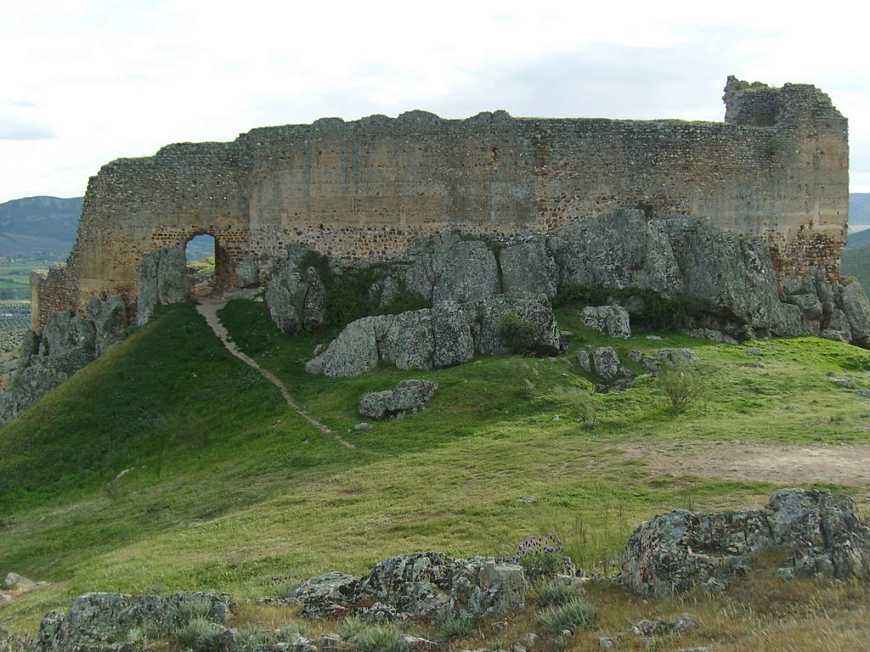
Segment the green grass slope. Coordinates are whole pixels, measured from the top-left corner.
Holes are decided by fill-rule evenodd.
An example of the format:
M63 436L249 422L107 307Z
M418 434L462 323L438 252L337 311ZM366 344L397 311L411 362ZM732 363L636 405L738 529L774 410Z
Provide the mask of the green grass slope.
M670 334L654 341L641 336L619 342L591 334L578 324L578 309L563 309L559 323L573 334L571 348L604 341L622 350L690 345L700 357L705 368L706 395L682 414L671 413L655 380L644 377L626 393L590 394L591 383L577 369L570 354L556 358L499 357L434 372L404 372L387 368L362 378L333 380L305 375L303 367L319 337L287 337L272 327L262 303L236 300L220 314L237 345L284 380L303 407L356 444L351 451L317 432L288 410L274 387L226 352L191 305L173 306L0 431L0 573L15 571L52 584L0 609L0 624L21 631L32 629L47 609L67 604L71 596L91 590L152 591L204 588L229 591L242 598L274 594L279 587L334 568L354 573L389 555L423 549L439 549L459 555L507 553L522 536L558 530L580 566L611 558L640 520L674 507L714 508L756 503L784 481L774 475L728 480L675 466L664 470L651 459L660 452L689 456L710 446L736 447L752 444L870 444L870 401L832 383L828 374L850 377L858 387L870 388L870 353L845 344L811 338L758 342L762 357L747 355L747 347L717 345ZM432 407L412 417L377 424L368 432L354 432L357 399L365 391L386 388L405 377L429 377L441 385ZM865 500L870 486L846 487Z

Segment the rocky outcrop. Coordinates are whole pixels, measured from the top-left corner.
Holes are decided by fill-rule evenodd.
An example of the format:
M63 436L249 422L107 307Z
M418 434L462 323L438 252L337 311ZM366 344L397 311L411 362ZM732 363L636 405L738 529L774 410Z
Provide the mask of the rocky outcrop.
M449 616L477 618L487 616L501 615L524 606L527 586L522 566L482 558L456 559L436 552L426 552L399 556L377 563L368 575L358 579L338 573L331 573L305 582L293 595L302 605L302 613L310 617L356 613L373 608L371 603L380 604L379 612L395 619L418 618L437 619Z
M424 408L431 402L438 387L436 383L430 381L415 379L401 381L394 389L377 392L370 392L363 395L359 402L359 412L362 416L377 420L412 414Z
M321 327L325 320L326 289L315 267L303 265L309 251L300 247L289 247L286 258L278 262L272 272L266 288L265 300L271 318L278 328L289 334L315 330Z
M749 572L754 554L770 549L780 549L788 555L788 563L779 572L780 576L821 575L842 579L870 577L870 529L859 521L851 498L822 491L784 490L772 494L767 509L701 514L680 510L656 517L638 527L629 540L623 555L620 580L627 588L641 595L661 597L688 590L698 586L713 590L722 588L734 574Z
M509 293L543 294L552 299L557 294L559 281L559 272L555 261L547 248L546 239L542 236L530 236L528 240L506 246L500 250L498 258L500 266L503 291Z
M105 299L93 298L89 304L86 316L69 311L55 312L46 324L41 335L31 334L24 340L20 353L18 367L11 379L8 391L0 394L0 424L10 421L49 391L53 389L104 352L109 346L123 339L127 323L126 306L120 297L109 297Z
M474 352L483 355L499 355L509 353L510 349L500 331L503 320L509 314L516 315L530 325L530 335L534 346L543 350L559 351L559 333L551 307L545 296L517 295L498 295L478 302L461 305L450 301L436 303L434 307L392 315L381 315L359 319L346 326L326 349L305 365L309 373L335 377L356 376L376 368L379 363L391 364L399 368L425 370L458 364L471 358Z
M452 300L461 303L479 301L497 294L500 290L496 256L483 240L466 239L455 232L417 242L409 252L410 266L405 273L406 287L422 296L432 305L445 300Z
M607 306L588 306L583 309L581 315L584 325L612 337L629 338L631 334L629 312L620 305L609 305Z
M646 353L641 351L635 350L630 351L628 355L631 360L643 366L645 370L653 374L658 374L664 369L673 369L681 366L694 364L698 362L698 357L691 349L685 348L665 348Z
M138 283L137 324L143 325L149 321L158 305L168 305L185 301L189 295L185 251L181 246L156 250L144 255L138 270Z
M168 633L194 618L203 618L210 622L221 625L227 621L232 603L226 596L210 593L180 593L165 597L157 596L133 596L115 593L90 593L81 596L75 600L66 614L51 612L42 620L34 647L35 652L60 652L74 650L97 650L124 649L111 646L126 641L128 632L134 628L148 628L152 631Z

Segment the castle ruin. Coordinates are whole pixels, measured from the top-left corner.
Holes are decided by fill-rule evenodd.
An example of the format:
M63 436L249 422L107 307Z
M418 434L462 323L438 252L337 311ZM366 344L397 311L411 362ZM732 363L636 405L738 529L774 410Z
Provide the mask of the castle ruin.
M163 148L153 157L111 161L89 181L76 243L67 265L33 277L33 329L38 333L53 312L83 308L92 296L120 295L135 305L138 266L146 252L185 244L196 235L209 234L215 238L217 283L223 288L235 287L240 264L253 260L262 273L294 242L331 256L354 260L386 260L401 254L415 238L452 230L500 237L526 232L546 233L576 218L601 215L623 207L641 208L652 217L679 214L703 218L723 229L767 238L779 277L799 276L815 268L836 280L848 222L848 123L823 92L810 85L789 84L776 88L729 78L725 89L725 122L513 118L503 110L451 121L423 111L410 111L394 119L378 115L351 122L329 117L310 124L255 129L228 143L175 144Z

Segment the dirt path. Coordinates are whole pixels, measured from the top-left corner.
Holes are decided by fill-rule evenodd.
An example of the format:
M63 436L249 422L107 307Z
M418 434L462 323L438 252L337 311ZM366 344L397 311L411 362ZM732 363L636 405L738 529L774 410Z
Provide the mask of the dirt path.
M203 298L197 305L198 312L205 318L207 323L224 346L233 356L254 369L270 382L278 388L288 406L322 434L332 436L342 445L347 448L355 448L355 446L332 431L324 424L304 411L295 401L284 383L270 371L263 368L254 360L241 351L230 338L227 330L218 317L218 313L226 304L226 300L209 299Z

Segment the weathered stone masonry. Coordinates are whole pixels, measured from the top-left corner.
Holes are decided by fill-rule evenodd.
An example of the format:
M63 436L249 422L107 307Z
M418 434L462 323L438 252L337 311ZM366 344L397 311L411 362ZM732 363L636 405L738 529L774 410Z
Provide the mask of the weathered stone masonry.
M415 237L451 230L498 235L525 231L546 232L577 217L597 216L620 207L642 207L651 215L686 214L706 218L724 229L768 237L781 276L798 275L818 266L835 278L846 233L848 197L847 121L814 86L787 84L779 89L729 78L725 91L725 123L514 118L499 110L463 120L445 120L424 111L411 111L394 119L377 115L349 123L334 117L310 124L256 129L229 143L176 144L163 148L153 157L117 160L103 167L89 183L76 245L66 267L34 281L34 329L38 331L52 312L64 308L81 308L93 294L120 294L131 300L136 296L136 271L143 254L164 247L184 244L195 234L208 233L216 238L219 283L234 286L236 265L253 256L264 271L294 241L335 257L385 260L401 253Z

